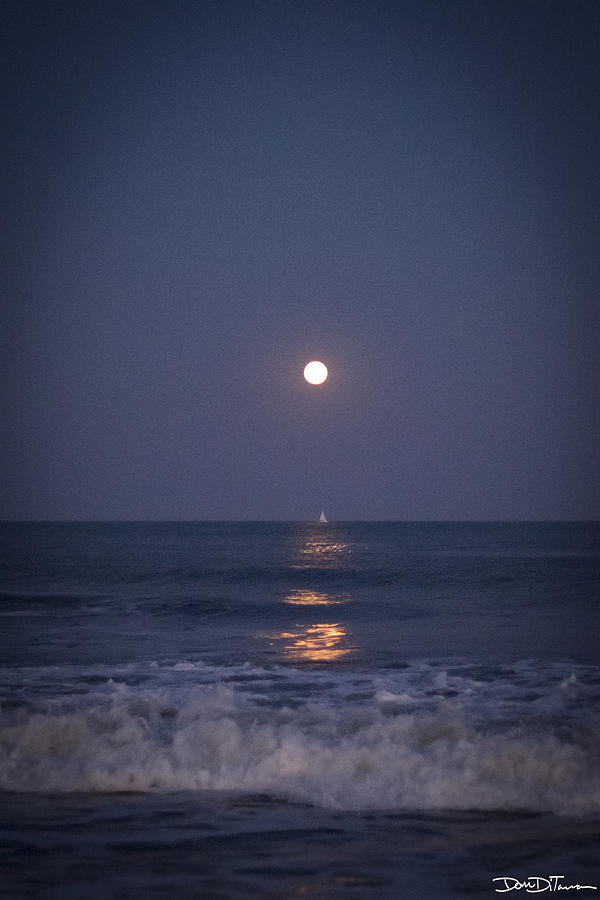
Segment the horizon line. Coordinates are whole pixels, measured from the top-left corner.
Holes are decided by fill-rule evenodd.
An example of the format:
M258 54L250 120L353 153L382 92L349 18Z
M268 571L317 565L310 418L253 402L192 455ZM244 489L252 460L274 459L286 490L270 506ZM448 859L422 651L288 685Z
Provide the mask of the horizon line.
M327 523L319 523L318 519L232 518L69 518L0 518L0 524L195 524L204 523L227 524L267 524L271 523L288 524L327 524L376 523L419 524L492 524L531 523L540 524L565 523L569 524L600 523L600 518L458 518L454 519L440 518L405 518L328 519Z

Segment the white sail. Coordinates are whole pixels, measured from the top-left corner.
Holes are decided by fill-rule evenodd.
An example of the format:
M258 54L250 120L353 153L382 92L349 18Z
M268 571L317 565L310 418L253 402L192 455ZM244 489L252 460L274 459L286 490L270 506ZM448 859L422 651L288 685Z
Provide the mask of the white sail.
M323 523L327 523L327 520L325 516L324 511L322 511L319 518L319 522Z

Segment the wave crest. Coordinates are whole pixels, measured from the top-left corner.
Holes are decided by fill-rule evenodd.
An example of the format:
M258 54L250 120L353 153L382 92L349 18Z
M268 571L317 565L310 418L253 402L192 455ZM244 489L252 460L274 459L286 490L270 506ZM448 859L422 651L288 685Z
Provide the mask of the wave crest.
M595 763L599 743L589 734L562 736L559 729L539 728L529 733L516 726L490 731L466 722L459 702L445 701L431 711L409 712L381 697L380 702L336 708L334 704L314 700L298 706L278 706L244 696L238 689L223 684L192 687L183 699L166 689L142 691L111 683L108 694L88 696L79 708L33 711L23 708L3 712L0 721L0 788L5 791L76 792L215 790L261 792L336 809L517 809L579 814L600 811L600 782Z

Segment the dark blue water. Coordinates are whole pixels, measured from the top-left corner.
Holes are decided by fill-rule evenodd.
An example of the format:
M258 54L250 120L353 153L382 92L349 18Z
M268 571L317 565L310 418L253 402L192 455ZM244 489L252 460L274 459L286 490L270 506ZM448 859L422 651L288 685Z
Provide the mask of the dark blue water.
M592 523L3 523L0 561L0 782L3 836L0 867L10 897L356 897L496 895L493 877L565 874L565 883L600 885L597 848L600 813L600 656L600 525Z

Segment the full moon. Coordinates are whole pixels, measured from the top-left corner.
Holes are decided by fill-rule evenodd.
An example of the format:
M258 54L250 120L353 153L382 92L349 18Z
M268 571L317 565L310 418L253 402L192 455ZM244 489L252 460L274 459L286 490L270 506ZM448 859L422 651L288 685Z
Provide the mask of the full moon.
M321 361L311 361L304 367L304 377L307 382L314 385L318 385L323 383L327 379L328 373L327 367Z

